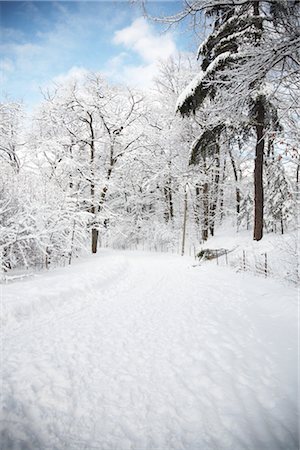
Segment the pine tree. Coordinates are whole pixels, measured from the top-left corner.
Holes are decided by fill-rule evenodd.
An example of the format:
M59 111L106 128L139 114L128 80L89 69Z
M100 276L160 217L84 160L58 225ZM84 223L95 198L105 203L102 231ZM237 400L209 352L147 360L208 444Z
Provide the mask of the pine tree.
M188 115L201 107L210 109L212 116L215 108L214 123L209 131L212 135L216 129L217 134L211 138L215 143L220 134L216 123L225 126L228 122L236 127L245 110L248 110L249 124L255 131L256 135L254 179L254 240L261 240L263 233L263 209L264 205L263 186L263 161L265 141L264 137L270 123L275 123L274 119L269 120L274 108L266 92L266 78L271 69L281 60L291 55L291 51L285 54L283 48L287 49L287 43L283 42L278 48L281 59L275 58L270 51L270 42L267 35L278 37L278 32L284 34L283 19L296 14L297 4L293 1L293 8L279 1L271 2L259 1L236 3L231 4L213 0L212 2L193 3L194 11L205 9L205 13L213 22L213 31L201 45L198 51L198 57L201 57L201 71L180 95L177 104L177 109L183 116ZM262 68L259 58L266 49L269 57ZM268 20L273 24L272 31L264 25ZM219 110L227 111L228 116L220 116ZM295 34L295 42L299 47L300 41ZM282 26L276 26L280 19ZM199 142L204 138L200 135ZM268 16L265 11L266 4Z

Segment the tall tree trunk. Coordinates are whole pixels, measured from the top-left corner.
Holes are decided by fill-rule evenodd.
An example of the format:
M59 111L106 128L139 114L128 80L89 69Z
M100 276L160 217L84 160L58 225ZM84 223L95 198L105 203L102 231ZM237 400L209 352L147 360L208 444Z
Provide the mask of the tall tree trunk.
M172 221L174 215L173 210L173 202L171 184L171 180L169 179L166 184L164 188L164 193L166 204L165 211L165 215L164 213L166 223L168 223L170 221Z
M194 213L195 221L197 225L197 227L199 227L200 221L200 206L201 200L200 202L201 194L201 189L199 184L197 182L195 189L195 200Z
M214 236L215 221L216 215L216 211L217 207L219 190L220 168L220 149L218 143L217 146L217 150L215 156L215 168L213 178L213 193L210 205L209 212L210 218L209 223L209 227L211 236Z
M202 194L203 192L203 215L202 234L202 239L203 241L207 241L208 237L209 223L209 207L208 194L209 190L207 181L203 185Z
M172 222L174 215L173 198L171 183L171 178L169 179L168 194L168 199L170 215L170 219Z
M235 182L236 184L236 203L237 223L237 230L239 225L240 205L241 199L240 190L238 186L238 171L236 165L231 149L229 147L229 154L233 170Z
M220 222L221 224L224 218L224 185L226 177L226 155L225 155L223 163L222 176L222 180L220 190Z
M95 203L95 181L94 183L95 176L94 171L95 149L95 144L94 142L95 138L93 124L93 116L88 111L87 114L90 120L85 120L88 124L90 131L90 144L89 142L90 150L90 167L91 179L90 186L91 204L90 211L93 215L93 222L96 218L96 211L97 211ZM92 254L97 253L98 235L98 230L95 226L95 224L93 224L91 232L92 232L91 240L91 244Z
M73 253L74 244L75 236L76 222L74 219L72 230L71 239L71 243L69 255L69 259L68 261L69 265L71 265Z
M171 161L168 161L168 165L169 171L168 177L164 187L164 194L166 202L166 208L164 216L165 216L165 221L168 222L173 220L174 214L173 200L172 187L171 165Z
M98 235L98 229L97 229L94 224L92 228L91 244L92 250L92 254L97 253ZM91 183L91 194L92 200L91 213L93 214L94 220L96 216L95 197L95 187L93 183Z
M97 210L99 214L100 213L103 207L108 189L108 184L106 184L103 188L100 195L100 199ZM95 252L93 250L93 253L97 253L97 247L98 243L99 231L97 230L93 230L94 234L92 234L92 241L95 242ZM107 183L109 182L112 172L113 168L112 164L108 169L106 179ZM109 219L105 219L103 223L104 227L107 228L109 223ZM110 163L113 164L115 163ZM100 246L101 248L101 243Z
M284 233L284 222L282 212L281 210L280 218L281 232L282 236Z
M254 232L253 239L257 241L261 240L263 236L263 209L264 205L263 186L263 173L264 139L264 130L265 114L265 110L262 98L260 96L256 102L256 147L255 156L254 179Z
M97 253L98 239L98 237L99 233L97 229L93 228L92 229L92 252L93 254Z
M182 241L181 255L183 256L185 251L186 232L187 214L187 205L188 207L187 200L187 185L185 186L184 199L184 211L183 222Z

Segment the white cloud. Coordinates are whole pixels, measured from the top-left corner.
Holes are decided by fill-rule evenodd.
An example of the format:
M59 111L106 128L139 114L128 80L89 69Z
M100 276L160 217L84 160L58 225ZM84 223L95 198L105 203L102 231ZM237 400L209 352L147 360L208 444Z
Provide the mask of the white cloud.
M153 79L158 73L158 61L165 60L177 53L176 45L174 41L174 37L171 33L159 34L149 24L145 19L141 17L133 21L131 25L115 32L113 42L116 45L124 45L127 49L140 57L142 61L141 64L127 64L124 57L118 60L118 57L112 58L119 63L112 65L110 60L108 66L110 75L119 81L122 80L132 85L143 86L145 87L151 85Z
M4 59L0 61L0 71L6 72L12 72L14 69L14 65L11 59L7 58L4 58Z
M176 52L176 46L173 40L173 37L169 32L161 35L157 35L144 18L137 18L130 26L116 32L113 41L116 44L122 44L138 53L144 61L151 63L159 59L166 59Z
M3 85L8 79L8 74L14 70L14 65L10 58L5 58L1 60L0 61L0 85Z
M125 52L123 52L109 59L107 66L108 72L113 72L118 69L119 69L120 66L125 63L125 61L128 56L129 55Z
M37 62L41 56L43 51L42 47L38 45L30 43L21 44L15 43L11 43L7 44L0 44L0 51L5 54L10 56L3 59L6 60L10 60L15 70L23 73L33 71L37 68Z
M55 83L59 84L63 84L74 81L82 81L88 73L88 70L82 67L73 66L70 70L65 73L59 75L54 77L52 81Z
M153 64L142 65L136 66L123 66L123 75L122 79L126 81L130 85L140 87L148 87L152 85L154 77L158 74L158 68L157 64L153 63Z

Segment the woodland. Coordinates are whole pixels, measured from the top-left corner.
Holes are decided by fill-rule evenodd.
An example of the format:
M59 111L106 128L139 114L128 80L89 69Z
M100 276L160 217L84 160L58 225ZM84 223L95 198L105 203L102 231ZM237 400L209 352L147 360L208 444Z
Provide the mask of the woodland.
M75 79L62 79L43 90L43 98L33 109L11 97L0 104L0 252L1 392L0 449L9 450L299 450L299 368L297 364L299 353L299 268L300 86L300 2L296 0L186 0L174 15L150 15L149 4L138 4L152 25L183 30L197 38L198 52L185 52L160 61L158 75L149 89L123 85L97 72L88 72Z
M89 73L83 79L53 85L43 93L43 100L29 116L23 104L11 99L1 103L0 174L0 251L2 273L15 269L46 268L69 264L82 253L97 253L101 247L149 249L161 251L196 254L224 223L236 234L248 229L255 241L261 241L266 234L283 235L289 233L297 234L297 202L299 194L300 159L299 144L299 52L299 1L235 1L203 0L183 4L181 11L172 17L147 17L172 28L182 22L188 28L206 27L206 38L199 44L198 55L178 55L160 63L160 73L151 89L144 90L111 83L99 73ZM291 247L297 245L295 237Z

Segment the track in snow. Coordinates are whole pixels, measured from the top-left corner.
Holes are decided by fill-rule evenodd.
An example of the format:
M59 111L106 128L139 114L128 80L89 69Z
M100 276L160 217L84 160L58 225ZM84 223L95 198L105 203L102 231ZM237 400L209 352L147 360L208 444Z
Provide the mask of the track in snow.
M100 256L66 269L57 270L24 282L4 287L3 293L2 404L2 432L1 449L79 450L206 450L211 449L298 450L296 406L296 307L293 297L295 292L263 280L239 275L213 266L193 267L190 260L168 255L158 255L129 252L105 252Z

